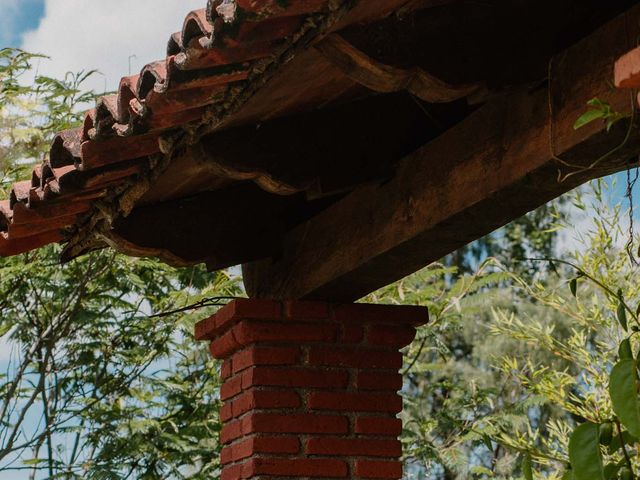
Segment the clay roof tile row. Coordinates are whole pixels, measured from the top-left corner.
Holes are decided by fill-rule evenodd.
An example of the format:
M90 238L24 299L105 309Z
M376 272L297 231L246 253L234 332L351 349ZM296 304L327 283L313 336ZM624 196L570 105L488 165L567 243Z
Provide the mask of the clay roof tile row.
M246 80L252 62L272 55L275 49L300 28L306 15L327 9L332 0L209 0L207 7L188 13L181 31L170 36L166 59L147 64L139 74L122 78L115 94L101 97L94 108L87 112L82 127L60 132L54 139L47 159L33 170L31 180L14 183L9 200L0 203L0 255L16 255L51 243L64 241L65 230L71 227L92 208L92 201L106 195L107 188L146 170L150 161L149 157L160 152L159 139L163 132L199 119L208 106L222 99L227 89Z

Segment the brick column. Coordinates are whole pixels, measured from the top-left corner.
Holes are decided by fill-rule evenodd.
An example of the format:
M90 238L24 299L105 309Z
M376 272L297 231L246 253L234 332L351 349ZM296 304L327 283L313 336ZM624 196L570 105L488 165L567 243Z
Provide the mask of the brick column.
M402 479L401 445L397 437L401 431L401 422L396 416L402 409L402 400L398 393L402 386L402 377L398 372L402 365L402 356L399 349L409 344L415 336L415 326L427 322L427 310L421 307L356 304L335 305L319 302L280 302L264 300L236 300L196 326L196 338L211 341L212 356L223 360L221 398L225 402L221 412L222 480L289 477L385 479Z

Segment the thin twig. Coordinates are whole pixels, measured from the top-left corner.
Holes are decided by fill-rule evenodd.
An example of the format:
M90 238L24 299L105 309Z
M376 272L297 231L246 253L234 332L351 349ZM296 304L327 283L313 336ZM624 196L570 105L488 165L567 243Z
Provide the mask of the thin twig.
M224 300L229 300L229 301L237 299L239 297L225 296L218 296L216 297L212 297L206 298L195 303L181 308L152 315L148 318L162 318L189 311L210 306L223 306L227 304L222 302Z
M627 182L626 196L629 204L629 238L626 247L627 253L633 265L638 266L639 264L634 251L634 206L633 191L639 177L639 171L637 166L634 171L635 175L631 179L631 170L628 168L626 172Z

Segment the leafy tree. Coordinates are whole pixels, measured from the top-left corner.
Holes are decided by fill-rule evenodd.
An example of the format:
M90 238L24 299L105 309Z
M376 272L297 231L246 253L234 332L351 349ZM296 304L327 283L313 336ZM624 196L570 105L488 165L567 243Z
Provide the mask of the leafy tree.
M529 284L514 276L515 286L525 293L529 299L560 315L568 321L570 329L561 334L553 329L553 325L544 326L533 318L499 310L494 313L493 334L514 338L548 354L565 367L561 369L534 362L527 353L519 358L504 357L499 365L504 374L524 387L524 399L536 399L538 403L551 406L560 414L543 422L535 418L523 418L523 428L500 432L496 439L510 448L522 451L526 457L533 460L531 479L536 470L550 477L572 480L634 478L639 474L640 454L638 447L640 428L637 369L638 300L640 291L635 279L636 271L625 248L628 232L624 230L620 207L610 208L603 199L603 182L596 182L594 190L594 228L586 235L585 250L574 254L565 264L568 281L560 281L552 288L539 284ZM509 408L517 413L515 401Z
M530 279L536 275L542 266L521 261L527 258L551 257L555 255L559 229L568 218L569 197L563 196L536 209L528 214L517 219L500 229L454 252L443 259L444 265L456 267L456 271L462 274L470 274L476 271L481 263L488 258L493 258L506 265L521 275Z
M458 275L455 268L435 265L371 297L378 301L420 303L430 307L431 324L420 328L417 341L408 349L406 367L409 382L405 390L404 439L409 478L448 479L489 478L541 478L571 480L634 478L640 473L640 452L634 432L639 425L636 370L638 290L634 268L625 249L627 233L619 207L609 208L603 181L594 182L590 211L595 226L581 238L585 248L554 261L535 262L544 265L533 278L505 266L494 259L488 259L475 274ZM578 192L575 204L585 203Z

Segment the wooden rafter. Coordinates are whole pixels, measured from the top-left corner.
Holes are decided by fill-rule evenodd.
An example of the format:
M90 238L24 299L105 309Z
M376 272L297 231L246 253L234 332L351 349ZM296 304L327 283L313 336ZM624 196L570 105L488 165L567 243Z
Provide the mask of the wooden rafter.
M574 121L585 111L587 102L595 97L608 102L615 111L629 112L635 100L629 92L612 90L613 61L633 47L637 36L640 7L636 6L555 58L551 63L549 84L518 89L495 98L461 123L407 157L389 182L362 187L320 214L288 233L280 256L244 265L246 289L252 296L278 298L316 298L346 301L353 300L404 276L482 236L588 180L628 168L632 158L640 152L640 140L637 129L622 121L609 133L604 125L596 122L578 130L573 129Z
M370 57L353 46L337 34L332 34L315 46L333 65L337 67L348 77L362 85L376 92L387 93L405 90L423 100L432 103L445 103L454 101L468 96L478 89L478 85L466 85L458 86L450 85L433 76L419 68L403 69L380 63Z

